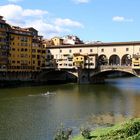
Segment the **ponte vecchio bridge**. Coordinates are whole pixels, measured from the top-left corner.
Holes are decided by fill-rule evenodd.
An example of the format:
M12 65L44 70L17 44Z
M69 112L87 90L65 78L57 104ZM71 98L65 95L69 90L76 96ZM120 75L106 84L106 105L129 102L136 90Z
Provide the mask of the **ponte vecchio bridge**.
M106 77L107 75L115 72L119 72L128 73L138 77L140 76L140 42L116 42L108 43L98 42L94 42L96 43L88 44L67 45L55 46L51 46L47 47L47 57L46 55L47 63L43 73L39 75L38 79L47 80L71 79L75 79L77 78L78 83L94 83L103 81Z

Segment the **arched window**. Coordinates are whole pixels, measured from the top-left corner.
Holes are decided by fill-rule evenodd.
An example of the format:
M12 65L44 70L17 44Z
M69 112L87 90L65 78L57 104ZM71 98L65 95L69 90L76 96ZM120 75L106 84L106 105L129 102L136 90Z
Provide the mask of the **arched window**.
M121 65L127 65L125 66L131 65L131 56L129 54L125 54L122 58L121 61Z
M111 55L109 59L109 65L120 65L120 59L118 55Z
M107 59L106 55L100 55L98 58L98 65L107 65L108 63L108 59Z

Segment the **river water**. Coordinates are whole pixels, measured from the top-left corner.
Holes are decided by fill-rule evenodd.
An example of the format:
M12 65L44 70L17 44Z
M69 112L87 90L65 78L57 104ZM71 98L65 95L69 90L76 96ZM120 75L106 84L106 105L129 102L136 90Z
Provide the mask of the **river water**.
M73 128L73 135L79 133L79 128L85 126L94 128L103 127L107 125L111 125L118 122L121 122L128 118L140 117L140 78L124 78L120 79L108 80L106 84L96 85L89 84L89 85L68 84L60 85L38 86L32 87L28 87L6 88L0 89L0 140L52 140L57 129L62 125L67 128L68 127Z

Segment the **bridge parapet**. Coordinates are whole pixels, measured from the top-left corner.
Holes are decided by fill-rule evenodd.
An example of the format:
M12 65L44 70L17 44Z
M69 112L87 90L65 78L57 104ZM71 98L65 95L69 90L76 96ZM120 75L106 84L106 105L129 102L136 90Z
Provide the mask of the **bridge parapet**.
M128 72L128 70L132 71L132 67L130 66L116 65L103 65L99 67L99 71L103 72L101 71L114 70L127 70Z

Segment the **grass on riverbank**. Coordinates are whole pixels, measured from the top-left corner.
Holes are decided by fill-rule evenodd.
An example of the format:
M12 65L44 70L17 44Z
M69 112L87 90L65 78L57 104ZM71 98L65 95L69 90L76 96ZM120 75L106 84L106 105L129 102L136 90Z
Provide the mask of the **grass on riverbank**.
M140 140L140 118L138 119L132 119L120 124L116 125L112 127L103 128L99 129L96 130L91 132L91 139L89 140ZM72 139L73 140L86 140L81 136L77 136Z

